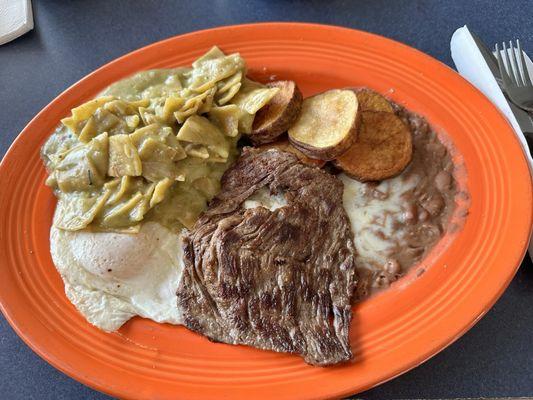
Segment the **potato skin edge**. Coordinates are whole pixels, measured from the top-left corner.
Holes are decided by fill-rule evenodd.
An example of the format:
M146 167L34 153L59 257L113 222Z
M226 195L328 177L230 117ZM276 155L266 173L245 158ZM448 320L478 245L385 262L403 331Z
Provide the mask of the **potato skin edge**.
M322 168L327 163L326 161L308 157L300 151L289 142L287 138L285 138L280 140L259 146L257 149L264 151L266 151L273 148L296 155L300 162L307 165L315 167ZM297 153L284 146L287 146L297 151Z
M294 81L294 92L292 98L286 106L281 116L270 124L257 130L253 130L249 137L254 145L260 145L273 142L293 125L300 113L303 100L303 96L297 84Z
M388 174L390 175L383 174L378 177L377 176L370 178L365 177L354 174L349 171L344 169L336 160L333 161L333 165L344 173L351 178L363 183L368 182L379 182L383 180L393 178L401 174L409 164L412 160L412 151L411 156L407 158L403 168L393 174Z
M356 113L356 118L349 132L341 142L336 145L323 148L317 148L293 139L289 134L288 136L290 142L303 153L309 157L326 161L331 161L345 152L356 142L362 119L359 106Z

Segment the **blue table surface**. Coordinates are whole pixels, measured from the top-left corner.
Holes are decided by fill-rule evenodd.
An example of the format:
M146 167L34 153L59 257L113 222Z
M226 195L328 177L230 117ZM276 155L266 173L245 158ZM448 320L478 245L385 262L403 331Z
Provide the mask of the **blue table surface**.
M327 1L301 0L221 0L197 2L191 1L89 1L33 0L35 30L0 48L0 156L4 155L14 138L35 114L66 88L96 68L126 53L156 41L186 32L223 25L263 21L301 21L340 25L373 32L403 42L427 53L453 67L449 49L449 40L454 30L466 24L489 44L520 37L526 51L533 56L533 2L513 0L501 1L470 1L466 0L428 1L341 0ZM533 396L533 267L528 258L500 300L480 322L455 343L422 365L392 381L357 396L365 399ZM80 384L53 368L31 351L17 336L2 316L0 316L0 399L105 399L109 397Z

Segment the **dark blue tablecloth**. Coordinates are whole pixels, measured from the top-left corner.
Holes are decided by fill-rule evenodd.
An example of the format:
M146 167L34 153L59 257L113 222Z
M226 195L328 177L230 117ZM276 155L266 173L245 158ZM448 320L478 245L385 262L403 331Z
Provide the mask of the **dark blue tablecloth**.
M346 0L326 1L296 0L136 1L87 1L33 0L35 30L0 48L0 157L4 154L15 136L36 113L63 90L99 66L137 48L174 35L214 26L260 21L302 21L341 25L377 33L406 43L427 53L453 67L449 49L449 39L456 28L466 24L490 44L519 37L528 53L533 56L533 1L472 1L464 0L422 1ZM533 396L533 266L527 259L503 296L489 313L473 328L454 344L421 366L390 382L357 396L364 399L514 396ZM0 399L104 399L109 398L78 383L56 370L38 357L19 339L4 319L0 316Z

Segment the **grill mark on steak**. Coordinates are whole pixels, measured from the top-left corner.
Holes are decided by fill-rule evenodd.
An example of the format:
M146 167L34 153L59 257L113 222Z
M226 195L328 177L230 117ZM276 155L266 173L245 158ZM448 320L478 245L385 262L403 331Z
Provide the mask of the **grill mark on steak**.
M248 345L263 349L300 354L310 364L323 366L346 361L353 357L349 344L349 329L351 318L351 302L356 284L355 253L350 224L342 204L343 185L337 178L319 169L301 164L294 155L277 150L260 151L247 148L234 166L223 175L221 191L184 239L184 272L177 291L178 305L183 311L185 326L215 341ZM262 207L244 209L242 203L262 186L268 188L271 194L284 194L288 204L272 211Z

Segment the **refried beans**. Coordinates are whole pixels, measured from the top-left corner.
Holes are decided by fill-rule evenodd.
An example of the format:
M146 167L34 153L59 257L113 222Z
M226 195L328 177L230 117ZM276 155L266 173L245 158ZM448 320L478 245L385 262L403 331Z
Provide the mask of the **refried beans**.
M338 175L345 185L343 199L345 208L351 221L358 256L356 262L359 279L356 297L358 301L379 290L387 287L423 258L450 227L450 219L455 210L458 196L464 199L468 196L458 186L456 179L458 167L453 162L450 153L451 145L447 146L441 142L435 132L423 117L409 111L401 106L391 102L396 114L411 128L413 141L413 159L401 174L396 177L379 182L363 183L354 180L343 174Z

